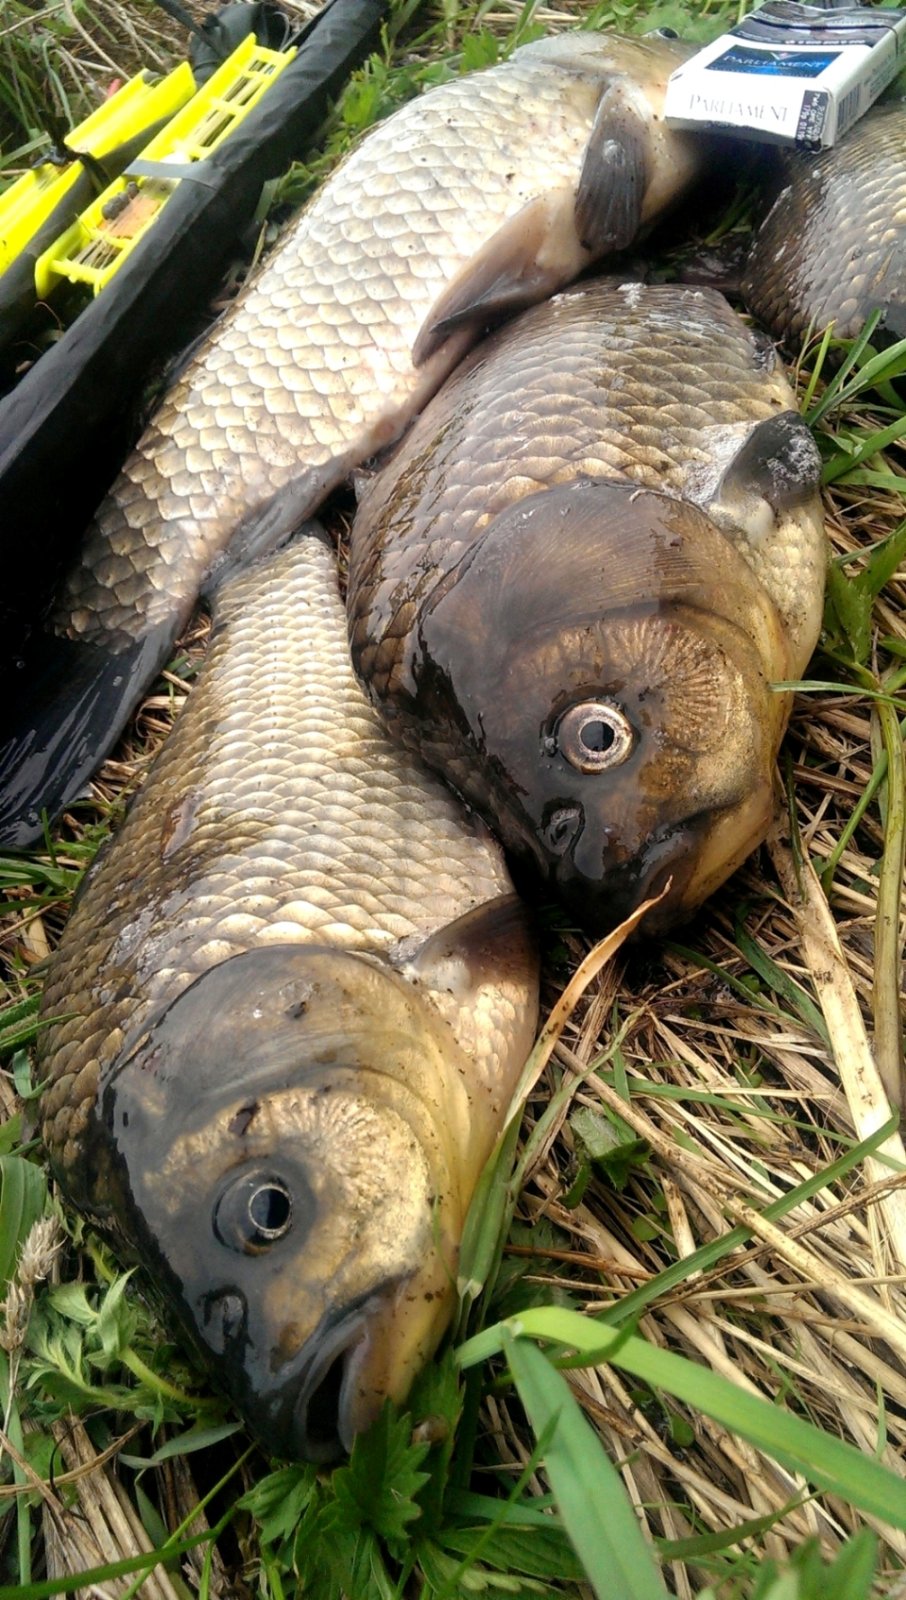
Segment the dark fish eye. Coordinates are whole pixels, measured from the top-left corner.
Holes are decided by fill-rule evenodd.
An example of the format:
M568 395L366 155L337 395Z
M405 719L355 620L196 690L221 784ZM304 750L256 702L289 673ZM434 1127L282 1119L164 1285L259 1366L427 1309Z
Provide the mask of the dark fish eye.
M244 1174L228 1185L219 1197L214 1210L213 1223L215 1235L228 1248L245 1253L256 1254L266 1250L290 1231L293 1219L293 1204L291 1192L281 1178L256 1172Z
M291 1199L287 1190L281 1185L273 1183L264 1185L254 1191L249 1200L248 1209L250 1220L261 1235L270 1238L279 1237L289 1228L292 1211Z
M614 704L603 701L587 701L572 707L560 718L556 731L557 745L562 756L582 773L598 773L621 765L631 753L635 740L634 730L626 715Z

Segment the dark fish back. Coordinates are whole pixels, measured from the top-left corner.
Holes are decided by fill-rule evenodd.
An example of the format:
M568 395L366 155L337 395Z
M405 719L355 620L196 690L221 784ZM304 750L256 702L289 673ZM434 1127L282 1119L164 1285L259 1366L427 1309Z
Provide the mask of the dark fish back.
M876 107L852 129L840 145L817 154L799 154L787 158L784 186L757 234L745 270L742 287L747 306L776 337L798 344L812 327L819 333L832 321L837 338L854 338L872 311L883 311L888 338L906 335L906 103L896 102Z

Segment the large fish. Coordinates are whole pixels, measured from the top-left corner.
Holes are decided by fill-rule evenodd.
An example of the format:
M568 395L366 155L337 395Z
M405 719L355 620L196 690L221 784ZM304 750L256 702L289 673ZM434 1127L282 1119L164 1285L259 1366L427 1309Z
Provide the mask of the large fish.
M259 275L205 340L167 397L99 510L44 633L34 640L15 705L13 733L0 753L0 843L22 845L40 834L40 808L54 814L79 790L122 726L141 689L166 659L205 579L288 535L358 463L393 439L488 323L553 291L598 257L625 246L683 191L698 169L701 143L665 129L661 117L665 80L691 46L574 32L524 46L499 67L438 86L399 111L366 137L305 209Z
M123 826L88 879L49 969L41 1017L42 1129L57 1174L73 1201L142 1264L271 1453L329 1460L371 1421L385 1396L403 1399L413 1375L435 1346L451 1313L463 1216L532 1041L537 1009L537 963L531 938L496 844L428 771L390 742L352 673L332 551L310 535L256 564L225 588L203 674Z
M810 327L819 333L832 321L836 337L853 338L873 310L882 311L887 337L906 338L906 103L900 101L876 106L834 148L818 153L793 152L783 158L783 186L754 240L741 285L747 306L777 337L800 343Z
M422 753L496 828L508 848L529 860L593 930L624 915L672 878L673 888L656 915L662 923L689 913L764 836L771 812L773 763L790 702L768 685L801 672L818 636L826 561L817 452L769 340L752 334L716 292L604 280L563 294L523 314L473 352L430 404L363 498L352 532L349 610L354 661L392 730Z

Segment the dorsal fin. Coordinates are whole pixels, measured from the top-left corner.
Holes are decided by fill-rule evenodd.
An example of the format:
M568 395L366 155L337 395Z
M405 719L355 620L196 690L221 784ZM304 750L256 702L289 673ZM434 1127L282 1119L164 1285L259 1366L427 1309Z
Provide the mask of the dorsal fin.
M747 528L747 508L765 502L777 517L809 501L820 485L821 459L808 426L797 412L788 410L766 420L754 427L723 473L708 505L708 513L721 519L727 517L743 529Z
M505 1017L512 1032L511 998L525 994L527 981L535 981L538 957L527 908L514 893L478 905L418 944L415 938L400 944L393 962L399 972L431 999L469 1054L485 1063L486 1087L495 1104L506 1102L534 1037L536 1018L523 1007L524 1035L515 1040L500 1029ZM487 1039L500 1032L500 1048L487 1049Z

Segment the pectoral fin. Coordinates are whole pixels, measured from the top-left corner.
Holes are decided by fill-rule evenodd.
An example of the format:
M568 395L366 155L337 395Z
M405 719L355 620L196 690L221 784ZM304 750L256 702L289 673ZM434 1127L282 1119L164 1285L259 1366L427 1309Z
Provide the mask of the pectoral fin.
M428 937L411 953L400 952L399 970L412 981L455 998L457 1005L466 1006L474 1002L475 991L488 982L498 984L503 974L514 975L514 968L527 959L534 961L534 950L529 931L529 917L525 905L516 895L505 895L479 905Z
M288 542L305 524L355 459L353 452L347 452L345 456L333 459L321 467L306 469L251 512L232 533L228 542L213 558L204 576L200 589L200 594L209 600L239 572L261 557Z
M601 96L584 158L575 204L575 228L582 245L596 258L628 248L636 238L641 222L643 202L649 179L650 156L648 130L626 98L625 89L615 81L606 87Z
M906 302L896 299L892 299L885 305L881 328L881 347L893 341L898 341L906 337Z
M476 336L489 325L552 294L578 274L590 259L576 235L573 194L567 190L557 190L531 200L501 226L459 273L433 305L413 345L412 358L415 366L421 366L452 332L464 327L473 327Z
M476 1063L476 1081L480 1084L482 1071L488 1075L484 1094L473 1100L473 1116L497 1119L507 1100L533 1040L537 1021L537 999L526 1003L526 996L537 992L538 955L527 908L514 893L480 904L431 936L413 950L400 949L394 965L431 1000ZM502 1056L487 1047L496 1034L503 1008L509 1018L507 1043Z
M809 428L797 412L790 410L762 422L755 427L721 476L707 509L719 525L733 525L751 533L764 515L766 506L776 519L807 503L820 487L821 460Z
M22 686L12 695L0 733L0 847L26 849L43 836L42 810L52 822L77 795L113 746L140 695L171 654L177 629L177 618L160 624L117 655L98 645L38 631L23 648Z
M789 665L781 676L799 677L808 661L820 630L827 552L819 490L822 462L808 427L795 411L786 411L757 425L726 467L704 507L718 528L738 548L777 607L788 637Z

